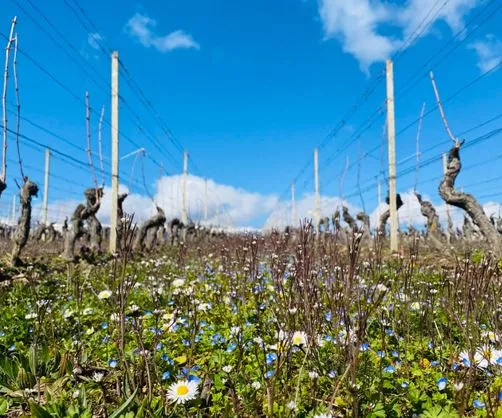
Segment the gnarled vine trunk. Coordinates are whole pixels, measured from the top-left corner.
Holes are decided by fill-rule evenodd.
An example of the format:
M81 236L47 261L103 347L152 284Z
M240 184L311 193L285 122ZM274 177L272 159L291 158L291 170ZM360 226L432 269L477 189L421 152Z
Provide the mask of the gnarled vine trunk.
M356 220L351 216L347 207L343 205L342 210L343 216L343 220L347 223L352 230L357 230L358 227L357 224Z
M386 226L387 222L390 217L390 208L389 208L380 215L378 232L381 236L385 236L386 234ZM404 203L401 198L399 192L396 196L397 210L398 210L402 207ZM386 203L389 204L390 200L388 196L386 199Z
M415 195L420 205L422 215L427 219L426 225L427 231L426 237L429 238L431 244L432 244L438 249L442 247L443 245L441 241L442 236L439 221L439 217L432 203L428 201L424 201L419 193L415 192Z
M143 223L140 228L134 244L134 250L142 250L144 247L145 238L150 230L157 232L158 228L163 226L166 221L166 217L164 212L161 208L157 206L157 214Z
M21 213L16 230L14 238L14 244L11 256L11 263L14 267L20 264L20 255L28 240L30 232L31 214L32 209L31 204L32 197L38 195L38 186L25 177L23 186L20 193Z
M460 148L463 143L458 143L449 151L448 158L447 169L439 186L439 194L445 202L451 205L463 209L469 215L473 222L478 228L490 247L496 254L500 254L502 249L500 237L497 231L488 218L479 202L470 194L461 192L455 189L455 181L461 169Z

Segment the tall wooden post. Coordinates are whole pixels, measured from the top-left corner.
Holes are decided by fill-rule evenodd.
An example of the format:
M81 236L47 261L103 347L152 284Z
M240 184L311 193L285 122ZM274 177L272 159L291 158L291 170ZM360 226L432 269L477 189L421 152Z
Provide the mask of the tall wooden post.
M112 163L111 206L111 214L110 218L111 222L110 229L110 238L109 249L111 253L115 253L117 249L118 205L119 185L119 69L118 52L114 51L112 54L112 85L111 116Z
M295 198L295 184L296 183L292 182L291 187L291 226L294 228L296 226L297 222L296 205Z
M188 220L186 204L187 190L187 185L188 163L188 152L186 151L184 152L183 169L183 173L182 194L182 221L185 225L186 224Z
M315 206L314 213L315 225L318 229L320 222L321 215L320 202L319 179L318 153L318 149L316 147L314 150L314 173L315 185L314 183L315 191Z
M394 92L393 69L393 64L392 60L387 60L386 64L387 98L387 121L388 143L389 175L389 193L390 227L390 248L392 252L397 252L399 243L398 240L398 226L397 207L396 184L395 142L395 128L394 105Z
M50 158L50 152L49 148L46 148L45 157L45 165L44 188L43 202L42 211L42 223L47 226L48 197L49 185L49 180Z
M204 221L206 221L207 223L208 217L208 182L206 178L205 180L205 184L204 203Z

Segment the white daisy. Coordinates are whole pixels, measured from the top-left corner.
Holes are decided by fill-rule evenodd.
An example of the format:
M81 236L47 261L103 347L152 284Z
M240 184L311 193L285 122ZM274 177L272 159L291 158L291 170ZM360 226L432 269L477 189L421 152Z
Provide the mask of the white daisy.
M109 299L112 294L113 293L109 290L103 290L98 294L98 298L102 300L103 299Z
M183 286L185 282L185 280L181 279L176 279L172 282L172 286L175 288L179 288Z
M179 381L170 385L167 395L167 399L175 403L183 404L188 401L195 399L197 397L199 389L198 388L198 383L193 381L183 380L184 381Z
M303 346L307 345L307 337L305 332L295 331L292 338L292 344L298 346Z

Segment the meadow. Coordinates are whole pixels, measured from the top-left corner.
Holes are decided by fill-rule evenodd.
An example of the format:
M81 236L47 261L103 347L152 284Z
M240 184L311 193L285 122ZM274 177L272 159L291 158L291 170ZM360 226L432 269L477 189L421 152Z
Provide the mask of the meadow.
M133 253L127 240L117 255L84 257L72 264L52 255L48 261L32 258L23 267L10 269L0 284L0 415L10 417L335 417L502 417L502 264L487 251L460 252L450 248L438 254L426 249L422 236L408 237L400 254L389 255L384 240L372 240L357 231L343 241L331 234L316 236L307 225L295 232L201 238L175 246L166 246L147 256Z

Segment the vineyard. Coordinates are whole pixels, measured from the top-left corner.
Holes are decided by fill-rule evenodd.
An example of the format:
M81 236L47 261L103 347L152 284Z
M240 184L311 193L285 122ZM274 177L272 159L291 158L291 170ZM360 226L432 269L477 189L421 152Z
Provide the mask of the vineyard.
M322 77L323 63L292 78L273 93L274 85L296 70L291 57L273 59L277 52L266 54L266 78L254 80L261 67L252 60L252 74L236 77L230 53L215 44L207 66L183 57L168 62L166 54L176 49L199 51L202 45L181 28L163 35L156 21L139 8L113 36L104 36L94 19L105 16L106 1L90 14L77 0L64 0L52 10L29 0L11 0L15 18L0 21L0 40L6 44L2 94L0 196L0 416L50 418L257 417L278 418L393 417L434 418L477 417L502 418L502 204L495 200L501 176L487 176L502 156L485 143L501 135L500 114L488 115L498 91L496 83L485 89L486 107L479 107L483 83L502 67L502 42L488 32L482 42L476 33L502 10L496 0L478 2L432 1L414 10L415 0L393 5L369 1L317 1L315 18L323 22L324 41L337 40L343 53L356 59L368 87L314 150L313 159L298 167L304 141L292 139L327 123L306 112L313 103L303 100L299 125L293 113L305 75ZM185 119L207 172L210 165L223 173L204 174L163 118L173 112ZM441 20L452 33L410 66L404 57ZM463 58L443 71L438 68L465 44L480 60L475 77ZM339 103L355 93L339 83L340 75L356 81L339 66L334 89ZM288 141L276 146L269 160L263 137L285 135ZM134 74L144 71L143 82L162 92L152 101ZM244 116L252 121L252 146L246 149L241 131L247 126ZM292 180L282 195L269 192L285 174ZM317 100L333 86L313 87L310 79L305 88ZM317 61L309 52L319 47L302 40L293 55L309 44L305 62ZM72 23L85 35L84 47L69 35ZM253 79L266 95L253 104ZM287 133L278 130L283 112L290 112ZM131 53L141 48L163 55L163 62L149 55ZM244 173L242 154L253 163L254 173ZM385 62L385 70L370 78L370 67ZM121 49L121 59L115 44L125 45L124 36L136 42ZM169 77L155 78L158 69L169 69ZM361 117L366 103L372 107L368 118ZM236 184L260 185L250 192ZM225 55L224 67L216 71L216 62ZM472 98L455 103L468 90ZM284 68L272 79L278 61ZM251 114L249 103L264 113ZM425 15L415 23L417 9ZM387 35L399 26L398 37ZM416 88L415 102L407 95ZM152 102L163 101L159 112ZM346 163L332 164L343 156Z

